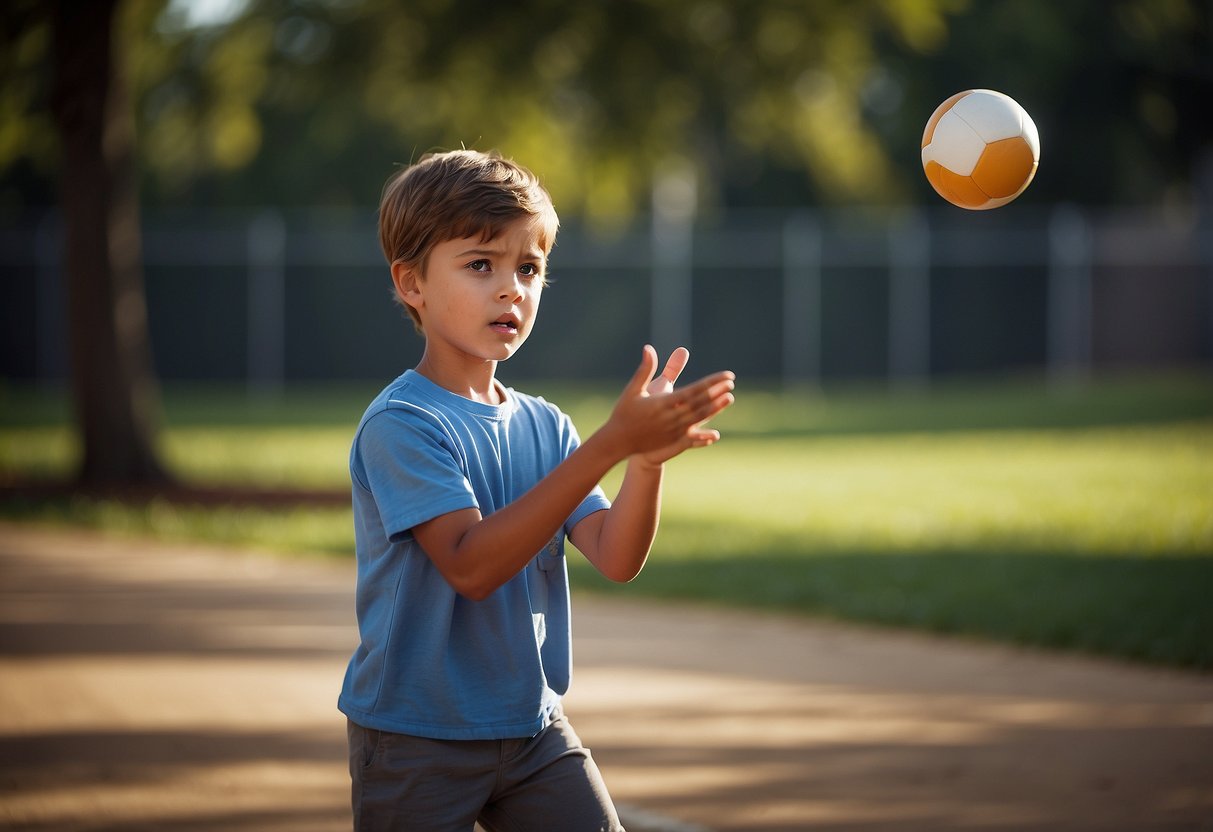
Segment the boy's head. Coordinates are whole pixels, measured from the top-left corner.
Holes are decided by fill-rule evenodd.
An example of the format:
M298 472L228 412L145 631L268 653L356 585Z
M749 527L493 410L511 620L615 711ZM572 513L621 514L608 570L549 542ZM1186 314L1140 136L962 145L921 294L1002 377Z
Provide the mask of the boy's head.
M381 246L389 265L400 262L423 276L428 255L437 243L480 235L486 241L493 239L506 224L525 217L539 217L543 231L540 241L546 255L554 244L559 221L549 195L530 171L494 152L485 153L469 149L426 155L417 163L393 175L385 185L379 209L379 231ZM421 323L415 309L401 302L420 331Z

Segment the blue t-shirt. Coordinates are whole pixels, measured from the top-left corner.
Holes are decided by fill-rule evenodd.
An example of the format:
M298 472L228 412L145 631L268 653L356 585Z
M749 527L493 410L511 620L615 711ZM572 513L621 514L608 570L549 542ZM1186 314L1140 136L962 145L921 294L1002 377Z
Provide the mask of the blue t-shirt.
M356 609L361 642L350 661L338 706L351 720L368 728L441 739L499 739L532 736L543 728L570 684L571 644L568 582L564 554L564 539L579 520L610 505L599 487L586 497L549 544L525 568L487 598L477 603L457 594L412 536L412 527L443 514L475 506L485 517L521 496L576 449L580 441L569 417L545 400L507 390L505 404L496 406L475 402L447 391L410 369L381 392L366 411L356 433L350 457L357 564Z

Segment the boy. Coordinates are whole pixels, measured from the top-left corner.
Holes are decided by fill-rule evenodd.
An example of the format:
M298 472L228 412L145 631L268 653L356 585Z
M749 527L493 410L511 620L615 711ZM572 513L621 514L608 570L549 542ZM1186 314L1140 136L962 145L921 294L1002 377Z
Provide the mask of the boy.
M376 397L358 427L350 458L357 554L357 611L361 641L348 668L338 707L347 715L355 828L469 832L477 821L490 832L613 830L622 829L597 768L559 706L571 673L569 597L563 550L566 536L607 578L626 582L640 573L657 530L663 463L686 449L713 444L720 436L701 425L732 403L733 374L720 372L673 392L689 353L677 349L656 379L657 355L650 345L606 423L582 445L567 415L543 400L504 387L495 379L496 365L518 351L534 323L559 222L549 197L532 173L497 155L464 150L432 155L388 180L380 206L380 238L398 299L426 339L423 358ZM616 501L609 502L597 483L617 462L628 464Z

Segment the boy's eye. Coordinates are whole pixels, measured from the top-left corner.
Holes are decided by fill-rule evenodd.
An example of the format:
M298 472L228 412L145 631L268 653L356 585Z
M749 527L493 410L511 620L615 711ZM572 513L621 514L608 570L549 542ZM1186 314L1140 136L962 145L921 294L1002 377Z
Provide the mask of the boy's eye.
M491 271L491 263L486 259L479 259L469 263L467 267L472 271L481 272Z
M520 275L531 277L539 276L540 272L539 267L534 264L527 263L519 266L518 271Z

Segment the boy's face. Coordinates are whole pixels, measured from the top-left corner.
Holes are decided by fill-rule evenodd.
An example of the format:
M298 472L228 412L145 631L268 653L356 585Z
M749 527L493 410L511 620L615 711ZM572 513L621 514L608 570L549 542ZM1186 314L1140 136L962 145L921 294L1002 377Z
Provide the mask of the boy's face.
M396 280L402 299L419 314L429 350L436 350L481 362L505 360L514 354L529 336L537 314L546 268L546 253L541 243L543 225L539 219L524 217L507 224L497 236L486 242L478 236L441 242L430 251L422 279Z

